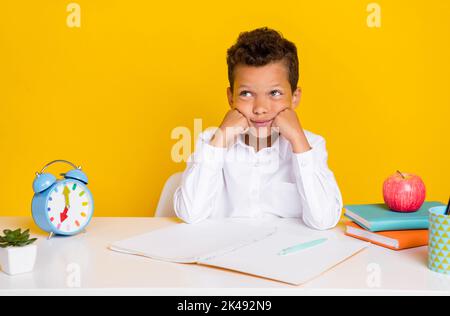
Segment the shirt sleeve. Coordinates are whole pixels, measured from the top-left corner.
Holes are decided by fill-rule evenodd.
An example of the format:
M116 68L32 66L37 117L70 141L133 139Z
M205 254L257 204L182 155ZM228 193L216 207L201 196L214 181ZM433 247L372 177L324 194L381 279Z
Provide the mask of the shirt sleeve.
M191 224L199 222L209 217L213 212L218 191L223 182L223 167L227 150L226 148L220 148L210 145L209 142L214 133L205 132L200 135L196 145L195 151L190 157L187 163L187 167L182 176L182 182L174 194L174 209L177 216L185 222Z
M303 201L303 220L305 224L315 229L322 230L330 229L336 226L340 219L343 205L342 196L333 173L329 168L327 162L328 156L324 137L318 136L317 140L311 144L312 149L307 152L293 155L294 172L298 189Z

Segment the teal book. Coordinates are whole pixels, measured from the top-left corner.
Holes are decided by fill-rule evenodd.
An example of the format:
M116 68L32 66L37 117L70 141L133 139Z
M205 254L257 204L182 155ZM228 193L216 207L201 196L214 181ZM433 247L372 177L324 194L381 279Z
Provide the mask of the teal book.
M405 213L395 212L391 210L384 204L352 205L345 205L345 216L366 229L372 232L400 230L410 230L429 229L429 209L436 206L441 206L445 204L438 202L425 202L417 212L411 213Z

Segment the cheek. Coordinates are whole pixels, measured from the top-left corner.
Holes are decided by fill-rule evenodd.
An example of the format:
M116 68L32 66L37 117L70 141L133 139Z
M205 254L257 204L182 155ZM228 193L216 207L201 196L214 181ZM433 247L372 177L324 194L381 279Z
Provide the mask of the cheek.
M248 117L252 114L252 107L253 107L251 103L249 102L241 102L237 101L239 102L235 102L235 108L237 109L243 114Z
M278 113L290 107L290 103L289 103L285 101L282 101L274 103L273 107L273 111L276 113Z

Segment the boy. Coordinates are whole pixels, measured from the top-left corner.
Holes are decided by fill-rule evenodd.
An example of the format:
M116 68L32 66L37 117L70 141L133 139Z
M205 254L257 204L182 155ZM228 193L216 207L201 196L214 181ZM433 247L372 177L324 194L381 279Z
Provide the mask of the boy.
M299 105L301 91L298 87L298 59L296 46L276 31L266 28L262 28L240 34L236 44L227 51L228 75L230 86L227 90L228 101L231 108L216 131L206 131L201 134L197 142L197 147L189 161L180 186L174 194L174 208L178 217L188 223L196 223L207 218L242 217L267 218L277 217L301 218L309 227L320 230L332 229L340 219L342 207L342 197L334 176L327 166L327 154L324 138L303 129L294 109Z

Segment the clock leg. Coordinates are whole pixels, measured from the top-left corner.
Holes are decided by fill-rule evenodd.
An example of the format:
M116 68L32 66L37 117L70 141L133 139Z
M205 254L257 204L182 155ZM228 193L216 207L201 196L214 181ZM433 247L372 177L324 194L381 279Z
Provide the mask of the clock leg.
M52 233L51 231L47 239L50 240L54 235L53 231Z

